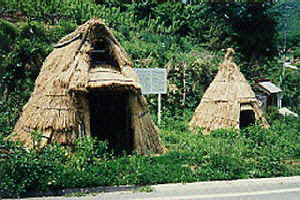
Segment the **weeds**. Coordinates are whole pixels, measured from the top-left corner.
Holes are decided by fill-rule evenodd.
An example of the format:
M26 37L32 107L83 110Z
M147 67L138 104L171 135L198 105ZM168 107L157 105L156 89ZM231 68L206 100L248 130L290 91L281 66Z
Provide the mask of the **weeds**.
M274 107L269 113L268 119L272 126L268 130L256 125L240 131L223 129L214 131L208 136L192 133L188 129L188 123L194 110L217 70L221 55L215 51L234 45L234 34L227 22L219 20L211 9L204 4L182 7L177 5L156 5L152 7L147 4L134 5L122 7L129 12L122 12L120 6L111 6L88 4L71 4L63 3L59 6L45 3L24 2L4 4L2 10L8 13L22 12L27 22L13 24L5 20L0 21L1 54L0 65L1 87L0 118L0 194L12 197L21 196L31 191L43 191L77 187L83 188L88 187L124 185L140 185L143 192L151 191L151 184L216 180L228 180L244 178L287 176L300 174L300 166L294 162L300 160L300 120L295 118L280 118ZM40 69L42 62L52 49L52 45L62 37L71 32L80 24L93 17L105 18L106 22L133 60L147 60L146 66L141 62L134 62L135 67L165 67L169 69L168 79L172 89L162 99L163 113L160 136L168 151L162 156L140 156L135 154L116 157L108 150L106 141L96 141L90 138L77 142L73 151L57 144L45 147L43 151L27 150L18 142L10 141L3 139L11 133L23 106L29 98L34 86L34 81ZM286 77L286 82L292 82L292 88L286 88L285 94L292 94L293 98L299 96L296 90L297 76ZM148 97L151 110L155 110L157 101L155 95ZM266 70L273 69L272 74L276 76L277 63L265 65ZM213 14L219 25L213 29L215 22L208 14ZM257 74L267 76L261 68L257 68ZM37 142L40 138L39 133L33 133ZM252 69L245 74L252 77ZM178 11L174 17L172 10ZM182 99L186 91L186 100ZM251 69L244 66L240 69ZM242 59L238 54L237 60ZM182 88L185 80L186 86Z
M42 151L32 150L28 152L19 144L1 139L0 144L13 153L7 154L1 154L0 163L0 191L10 196L21 196L30 191L43 191L77 187L81 188L88 187L123 185L137 185L144 186L142 191L147 192L151 191L148 185L165 183L188 182L214 180L228 180L244 178L272 177L296 175L300 175L300 167L290 160L300 160L298 145L300 141L299 131L300 133L299 119L293 118L282 118L274 122L270 129L264 129L257 125L240 131L223 129L214 131L208 136L192 133L185 129L177 129L178 124L170 125L161 132L161 137L169 150L162 156L151 156L127 155L117 158L107 151L107 142L98 142L87 137L85 142L77 142L74 152L58 145L54 146L48 146Z
M147 186L143 186L138 188L137 192L141 192L150 193L154 191L153 187L152 187L148 185Z

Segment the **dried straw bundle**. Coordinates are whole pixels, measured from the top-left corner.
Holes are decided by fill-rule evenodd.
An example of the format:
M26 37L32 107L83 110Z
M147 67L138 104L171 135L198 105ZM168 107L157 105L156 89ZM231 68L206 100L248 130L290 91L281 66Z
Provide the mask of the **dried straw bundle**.
M23 141L25 146L31 148L35 145L31 133L37 131L42 134L38 146L42 149L45 145L57 142L67 144L71 144L83 135L91 135L90 128L90 124L89 104L87 96L92 89L99 89L105 91L129 91L129 96L128 105L131 115L131 127L134 133L134 148L139 154L154 153L164 153L164 148L158 136L158 130L150 119L147 102L141 94L141 90L138 78L133 69L131 63L127 54L116 39L105 25L100 19L95 18L78 27L73 33L66 36L60 40L53 51L46 59L42 66L41 71L35 83L35 88L28 103L24 106L22 114L15 126L13 133L10 137L14 139ZM106 44L104 57L108 62L93 65L90 55L94 48L95 41L102 41Z
M204 128L203 134L209 134L211 130L222 128L235 128L239 129L240 125L240 112L243 105L247 106L255 113L255 121L260 120L263 126L267 127L269 126L258 106L258 103L252 90L250 85L240 71L239 67L232 61L233 49L229 48L225 56L224 62L220 65L218 73L206 91L189 124L190 129L194 131L198 127Z

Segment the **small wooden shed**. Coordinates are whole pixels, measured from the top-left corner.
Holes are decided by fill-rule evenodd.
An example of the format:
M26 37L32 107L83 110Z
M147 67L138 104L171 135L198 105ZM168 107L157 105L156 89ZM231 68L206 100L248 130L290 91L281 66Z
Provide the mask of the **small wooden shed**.
M274 84L268 79L264 79L260 80L256 80L254 84L253 83L253 87L256 91L256 98L258 99L260 108L265 112L266 112L268 106L275 106L280 107L280 96L279 96L282 91L281 89Z

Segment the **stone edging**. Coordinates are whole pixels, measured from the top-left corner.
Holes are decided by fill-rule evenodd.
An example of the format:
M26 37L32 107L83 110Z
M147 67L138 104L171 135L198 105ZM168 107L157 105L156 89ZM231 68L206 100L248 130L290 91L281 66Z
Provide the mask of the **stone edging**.
M123 186L103 186L88 188L71 188L63 189L55 191L35 192L29 192L25 194L22 198L29 197L36 197L55 196L64 196L69 194L78 193L88 194L92 193L111 192L120 192L129 191L138 190L139 186L134 186L127 185ZM3 198L9 198L7 193L5 194L6 193L2 194L1 193L0 200L1 200L1 196Z

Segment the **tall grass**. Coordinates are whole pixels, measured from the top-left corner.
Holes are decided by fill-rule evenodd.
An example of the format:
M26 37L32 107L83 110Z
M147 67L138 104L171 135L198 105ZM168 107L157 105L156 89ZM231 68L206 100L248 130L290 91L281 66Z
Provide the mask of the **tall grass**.
M205 136L200 133L196 134L188 131L187 124L191 115L187 109L184 117L163 118L162 129L160 135L168 151L162 156L139 156L135 154L129 155L124 154L117 156L108 151L106 142L96 141L88 138L83 142L78 142L73 150L64 148L58 145L54 146L48 146L42 151L33 150L27 151L19 144L7 141L0 137L0 146L9 153L1 151L0 164L0 193L12 196L21 196L30 191L43 191L77 187L89 187L115 185L125 185L129 184L138 185L216 180L223 180L300 175L300 167L292 161L300 159L300 132L299 119L293 118L283 118L275 121L269 129L265 129L257 125L249 127L240 131L223 129L212 131L211 135Z

